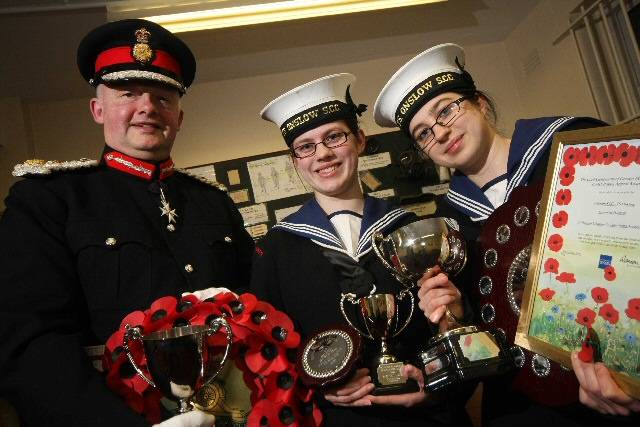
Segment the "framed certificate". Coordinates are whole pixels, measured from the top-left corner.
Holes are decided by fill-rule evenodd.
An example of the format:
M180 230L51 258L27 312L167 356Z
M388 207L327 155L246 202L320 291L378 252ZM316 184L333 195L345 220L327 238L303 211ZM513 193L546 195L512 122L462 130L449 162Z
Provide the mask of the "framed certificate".
M640 398L640 123L559 133L554 137L539 213L515 343L547 357L565 366L571 366L570 353L575 350L593 351L594 356L609 367L621 388L634 397ZM582 346L588 333L591 346Z

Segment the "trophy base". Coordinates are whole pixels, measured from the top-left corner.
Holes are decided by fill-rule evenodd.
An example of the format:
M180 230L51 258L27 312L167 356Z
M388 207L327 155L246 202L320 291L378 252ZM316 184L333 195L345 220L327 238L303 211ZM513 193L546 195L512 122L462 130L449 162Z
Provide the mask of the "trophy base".
M506 350L503 341L487 331L480 331L475 327L461 327L441 334L431 340L429 349L419 355L424 365L425 381L425 391L433 392L454 384L501 374L515 368L510 352Z
M410 393L416 392L420 390L418 383L411 379L407 379L402 376L401 371L404 364L401 362L395 362L391 363L385 363L379 364L375 370L375 374L373 380L375 387L374 391L370 394L379 396L382 395L388 395Z

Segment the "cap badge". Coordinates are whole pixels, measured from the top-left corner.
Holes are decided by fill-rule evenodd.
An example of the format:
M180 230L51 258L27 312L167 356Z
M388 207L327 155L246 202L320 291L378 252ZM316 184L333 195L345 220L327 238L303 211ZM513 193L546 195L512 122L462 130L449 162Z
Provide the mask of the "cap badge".
M132 51L132 55L135 60L143 64L147 64L153 57L154 53L152 49L148 44L151 33L145 28L143 27L135 31L136 43L133 47Z

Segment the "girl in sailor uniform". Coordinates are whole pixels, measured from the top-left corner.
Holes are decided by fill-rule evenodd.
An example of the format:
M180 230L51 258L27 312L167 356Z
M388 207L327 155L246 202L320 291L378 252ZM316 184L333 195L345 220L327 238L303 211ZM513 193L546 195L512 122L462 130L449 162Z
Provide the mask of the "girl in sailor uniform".
M463 48L454 44L442 44L426 50L408 62L393 75L379 95L374 109L375 123L385 127L398 127L411 137L422 156L431 159L439 166L455 169L448 192L439 201L436 216L455 218L468 243L470 257L474 256L473 248L484 223L494 210L507 201L516 187L535 183L544 179L552 140L555 132L605 125L601 121L590 118L568 117L548 117L518 120L512 136L502 135L496 129L496 112L494 104L486 94L478 90L470 74L464 69L465 59ZM554 410L534 406L523 397L511 392L508 385L487 381L484 388L483 417L486 425L537 425L550 422L554 425L584 425L600 418L583 406ZM575 356L571 359L580 385L580 401L586 405L605 414L624 415L640 410L640 402L629 397L618 388L606 370L595 370L594 364L581 362ZM469 266L476 264L470 260L464 273L457 277L455 286L444 274L426 275L420 281L419 306L433 323L444 315L445 309L474 276ZM603 392L606 388L611 393L605 397Z
M371 245L372 234L377 231L387 233L416 219L412 213L390 207L385 201L363 195L358 176L358 157L365 148L365 136L356 119L367 107L353 103L348 89L356 78L350 74L336 74L319 79L298 87L275 99L263 109L261 116L277 125L290 149L294 168L313 190L313 197L297 211L276 224L257 245L252 270L251 288L258 298L268 301L293 319L303 338L331 325L347 323L340 310L341 295L347 291L361 297L376 293L399 293L403 288L376 258ZM369 370L361 367L342 385L317 392L326 426L419 426L469 425L464 406L466 393L433 395L419 391L396 395L376 396L371 394L374 388ZM426 319L414 314L410 323L393 342L394 354L404 362L403 374L423 384L422 372L417 367L417 353L427 345L431 330ZM373 348L365 341L364 361ZM356 314L347 304L345 308L354 319Z

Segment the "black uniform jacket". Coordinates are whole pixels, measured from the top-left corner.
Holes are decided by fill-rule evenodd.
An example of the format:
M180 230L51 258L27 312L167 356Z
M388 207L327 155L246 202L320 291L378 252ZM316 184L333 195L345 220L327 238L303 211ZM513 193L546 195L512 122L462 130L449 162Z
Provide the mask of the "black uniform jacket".
M156 166L114 152L107 148L99 166L30 177L15 184L6 200L6 210L0 222L0 381L2 395L16 405L23 425L43 426L102 425L146 425L145 421L131 410L105 386L102 376L91 365L83 350L83 346L101 344L118 328L123 317L131 311L145 309L157 298L215 286L248 287L253 242L244 229L242 218L227 195L216 187L179 172L173 173L171 161ZM167 215L161 216L161 189L176 217L171 232Z
M297 212L289 216L272 228L266 236L257 243L250 289L260 298L268 301L291 317L303 339L319 329L336 324L346 324L339 305L342 291L340 283L344 278L321 251L346 252L335 230L324 212L313 198ZM461 400L452 398L448 403L437 406L412 408L386 407L342 408L325 401L318 402L325 416L325 426L419 426L450 425L453 411L464 420L466 416ZM357 255L354 261L373 276L377 293L399 293L403 288L377 258L371 247L371 234L379 229L385 234L417 218L400 209L392 209L383 201L374 198L366 197ZM417 300L411 324L392 342L396 356L417 366L417 351L426 347L431 330L424 315L417 306ZM372 354L375 349L371 342L364 338L367 354ZM346 310L355 318L355 313L349 303L345 303Z

